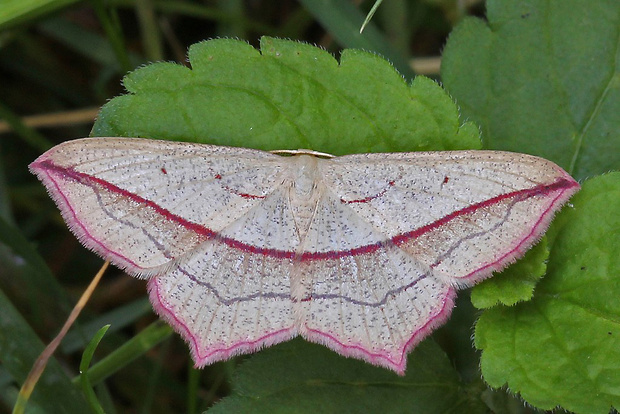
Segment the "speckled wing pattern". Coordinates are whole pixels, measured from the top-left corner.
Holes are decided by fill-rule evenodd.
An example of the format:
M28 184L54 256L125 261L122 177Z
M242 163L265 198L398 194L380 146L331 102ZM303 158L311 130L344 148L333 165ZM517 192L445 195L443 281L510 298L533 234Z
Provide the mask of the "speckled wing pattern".
M284 157L257 150L132 138L88 138L57 145L29 166L47 187L71 229L86 246L135 276L148 278L150 297L156 311L187 340L198 367L300 336L325 345L340 353L404 373L407 353L450 315L457 288L473 285L520 257L545 231L553 215L580 187L569 175L553 163L530 155L491 151L361 154L325 159L306 154Z

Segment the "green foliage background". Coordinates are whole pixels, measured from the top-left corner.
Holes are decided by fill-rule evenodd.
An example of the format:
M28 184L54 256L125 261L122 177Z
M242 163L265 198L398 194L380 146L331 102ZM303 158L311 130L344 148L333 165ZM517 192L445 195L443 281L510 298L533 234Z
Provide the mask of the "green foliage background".
M306 2L286 26L276 27L236 14L243 6L200 7L190 2L137 2L135 8L141 20L142 55L125 47L122 22L115 15L123 5L92 2L104 34L98 38L64 18L48 14L68 2L10 2L0 7L3 48L0 52L0 76L17 77L24 85L1 83L0 114L16 131L0 142L0 398L9 407L43 343L54 335L98 261L75 244L40 185L26 173L27 162L62 137L28 128L16 114L24 107L48 111L69 101L79 106L117 96L102 107L91 133L97 136L133 136L203 142L268 149L307 148L333 153L489 148L531 153L553 160L581 181L583 189L557 217L544 240L513 266L472 290L462 293L451 321L411 353L405 377L339 356L322 347L297 340L199 371L191 369L186 348L167 326L153 320L142 283L119 274L110 276L60 350L58 359L47 368L28 408L33 412L87 412L94 394L80 391L77 371L81 354L100 327L112 324L99 346L87 375L105 412L197 412L207 408L214 412L473 412L521 413L561 408L580 413L605 413L620 405L620 241L620 174L620 142L619 49L620 5L617 1L487 1L484 19L465 17L451 32L443 53L441 80L448 93L428 77L413 77L407 64L408 40L414 28L429 30L422 17L437 18L425 2L385 1L367 35L356 34L364 14L345 2ZM219 33L250 38L254 46L239 40L222 39L199 42L189 48L189 67L164 61L141 67L124 76L125 91L114 89L119 75L147 60L163 60L161 26L149 24L148 13L177 13L186 10L218 22ZM102 67L88 94L49 62L55 55L33 45L34 36L25 30L29 23ZM263 33L312 41L294 28L311 28L316 21L345 49L337 57L310 44L259 36ZM46 85L45 99L19 99L36 89L25 79ZM88 135L88 127L72 127L71 136ZM401 36L386 40L395 26ZM373 52L390 57L394 66ZM445 2L444 17L453 9ZM470 339L475 324L474 348Z

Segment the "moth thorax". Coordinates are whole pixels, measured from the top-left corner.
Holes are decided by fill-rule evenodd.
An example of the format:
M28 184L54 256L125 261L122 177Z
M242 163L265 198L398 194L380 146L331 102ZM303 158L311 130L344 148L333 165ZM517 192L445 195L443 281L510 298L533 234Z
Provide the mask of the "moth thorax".
M309 155L296 156L296 164L289 191L289 200L298 236L303 240L307 232L311 222L316 212L317 203L321 195L321 189L316 185L319 181L317 175L317 158Z
M293 183L293 196L297 198L306 200L311 199L316 188L317 176L317 158L309 155L301 155L296 157L296 172Z

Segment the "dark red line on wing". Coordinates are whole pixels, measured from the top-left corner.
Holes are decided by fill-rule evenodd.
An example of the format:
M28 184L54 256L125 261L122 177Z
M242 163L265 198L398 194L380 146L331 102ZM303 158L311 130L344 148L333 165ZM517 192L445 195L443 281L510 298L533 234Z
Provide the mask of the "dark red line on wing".
M153 202L138 195L130 192L101 179L88 174L79 172L69 167L58 166L47 160L42 160L39 165L44 169L51 171L56 171L64 177L81 183L88 186L96 185L106 190L120 195L145 206L152 209L166 219L174 222L186 229L192 231L206 239L215 239L233 248L260 255L264 255L279 258L294 258L296 253L285 251L258 247L249 245L230 238L224 237L218 233L204 226L194 223L175 214Z
M382 248L388 244L400 245L446 224L457 217L472 213L481 208L489 206L510 198L518 198L522 200L539 195L545 195L558 190L572 188L577 185L574 181L564 178L559 179L552 184L536 186L530 189L521 190L508 193L495 197L454 212L434 222L388 240L347 250L320 252L305 252L299 258L295 252L254 246L224 236L204 226L192 222L177 215L149 200L120 188L102 179L76 171L72 168L58 166L47 160L43 160L39 164L45 169L57 172L66 178L74 180L88 186L97 185L108 191L118 194L152 209L166 219L174 222L181 226L202 236L206 239L214 239L229 246L229 247L254 254L286 259L296 259L302 261L327 260L350 256L372 253Z
M394 181L390 181L387 187L378 193L361 199L347 200L341 199L341 202L345 204L360 203L366 203L372 201L372 200L380 197L386 193L390 187L394 186L395 182Z
M48 160L44 160L39 163L43 168L50 171L55 171L61 174L64 178L68 178L88 186L96 185L103 188L108 191L118 194L129 199L152 209L161 215L164 219L176 222L183 227L193 231L207 238L216 238L218 234L203 226L198 225L168 211L155 203L140 196L123 189L102 179L93 176L88 174L77 171L70 167L57 166Z
M395 237L391 240L394 244L399 245L404 243L411 239L422 235L446 224L457 217L467 215L474 212L479 209L487 207L505 200L514 198L520 201L539 195L545 195L556 191L560 189L565 189L573 187L575 183L563 178L551 184L547 185L539 185L529 189L515 191L497 196L479 203L473 204L463 209L454 212L434 222L414 230Z
M265 197L266 196L259 195L255 195L247 193L241 193L231 189L230 187L224 186L222 187L226 189L226 190L233 194L235 194L243 198L248 199L264 199Z
M223 189L224 188L231 193L239 196L246 199L261 199L265 198L265 196L255 195L247 193L240 193L236 191L225 185L222 185ZM214 178L221 181L222 177L220 174L216 174Z
M574 181L562 178L551 184L536 186L530 189L520 190L500 195L484 201L454 212L432 223L394 237L389 240L344 251L314 252L303 253L300 261L325 260L334 259L346 256L352 256L372 253L382 248L387 244L393 244L398 246L412 239L420 236L446 224L458 217L472 213L479 209L495 204L507 199L516 198L523 200L540 195L545 195L559 190L572 188L577 185Z

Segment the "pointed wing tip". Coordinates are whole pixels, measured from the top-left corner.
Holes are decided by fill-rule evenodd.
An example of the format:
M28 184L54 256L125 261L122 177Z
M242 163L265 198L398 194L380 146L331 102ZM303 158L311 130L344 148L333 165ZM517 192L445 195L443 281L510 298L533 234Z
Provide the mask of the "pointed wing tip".
M61 168L56 158L61 158L63 157L58 157L58 153L61 152L63 147L80 140L72 140L63 142L49 149L40 155L33 161L28 166L30 171L34 174L38 176L43 172L53 169Z
M62 167L58 167L48 158L49 151L40 156L29 165L29 170L42 182L48 193L57 206L67 226L81 244L104 259L109 261L119 268L136 277L141 278L146 278L161 271L160 269L147 269L140 266L126 257L110 249L98 241L88 230L77 217L71 203L63 190L62 175ZM57 173L58 177L54 176L53 172Z
M561 177L550 186L554 189L553 193L557 194L555 198L533 226L529 234L516 244L513 249L506 253L499 259L485 265L465 276L455 281L458 289L470 287L479 282L492 276L494 272L499 272L515 262L525 255L525 253L541 239L551 224L554 217L569 200L572 196L580 190L580 184L561 168L562 173Z
M558 181L564 183L563 187L567 189L567 191L569 191L571 195L575 193L580 190L580 186L579 182L574 179L570 174L563 170L562 171L563 175L562 178Z
M28 165L28 170L38 178L45 186L49 190L47 183L47 173L45 173L49 170L48 163L49 150L38 157Z
M574 179L571 175L560 167L550 161L546 162L552 163L557 172L555 181L547 186L561 193L553 204L553 208L558 209L568 201L573 195L579 191L581 187L578 181Z

